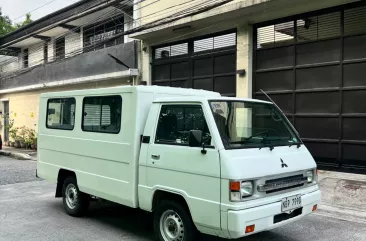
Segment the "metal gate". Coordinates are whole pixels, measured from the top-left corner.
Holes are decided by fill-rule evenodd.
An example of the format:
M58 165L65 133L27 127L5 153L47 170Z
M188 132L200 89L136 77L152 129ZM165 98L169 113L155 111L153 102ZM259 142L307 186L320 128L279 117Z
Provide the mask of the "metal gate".
M315 158L319 165L331 167L366 171L366 23L366 8L359 3L300 15L256 25L254 35L254 64L253 97L261 99L265 99L259 89L265 90L282 109L293 123L302 136L304 142Z
M156 85L189 88L209 90L219 92L223 95L228 96L236 96L236 32L232 31L198 38L162 46L153 47L152 76L152 84Z

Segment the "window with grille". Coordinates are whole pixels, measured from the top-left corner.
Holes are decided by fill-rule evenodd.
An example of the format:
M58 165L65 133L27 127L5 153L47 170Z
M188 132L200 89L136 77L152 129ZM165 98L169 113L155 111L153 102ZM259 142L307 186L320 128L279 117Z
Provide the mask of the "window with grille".
M64 59L65 57L65 37L64 37L57 39L55 43L55 49L56 59Z
M28 49L24 49L23 54L23 64L24 68L28 68L29 66L29 51Z
M47 116L46 127L50 129L74 130L75 116L75 108L76 102L74 98L63 98L61 99L50 99L48 100L47 109Z
M168 46L155 49L155 53L154 58L157 59L163 59L165 58L177 56L184 55L188 54L188 43L181 43L183 44L179 44Z
M82 127L83 131L97 132L106 133L112 133L116 134L120 132L121 121L122 105L122 100L121 96L104 96L102 97L85 97L83 103L83 114Z
M99 22L95 24L85 27L83 31L83 41L84 49L86 52L100 49L124 43L124 35L117 37L119 38L110 39L124 32L124 16L115 17L111 20Z
M208 38L203 39L194 41L193 46L194 44L194 52L199 52L208 50L217 49L228 47L237 45L236 44L236 33L229 33L231 34L226 34Z
M257 48L267 48L284 46L293 44L295 40L300 43L303 42L339 37L341 33L341 12L335 12L333 13L313 16L301 18L291 21L260 27L257 30Z

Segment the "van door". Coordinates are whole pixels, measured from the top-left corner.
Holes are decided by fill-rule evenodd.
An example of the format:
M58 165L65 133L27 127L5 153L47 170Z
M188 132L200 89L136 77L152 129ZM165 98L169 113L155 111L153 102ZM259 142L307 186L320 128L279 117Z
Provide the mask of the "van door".
M156 126L156 130L148 150L147 163L147 180L148 186L154 190L164 190L182 195L185 199L189 207L193 220L195 224L216 229L220 229L220 169L219 154L218 150L214 147L209 128L207 124L202 106L198 104L163 104L160 109L160 112ZM202 130L207 153L201 154L202 147L189 147L188 140L190 130Z

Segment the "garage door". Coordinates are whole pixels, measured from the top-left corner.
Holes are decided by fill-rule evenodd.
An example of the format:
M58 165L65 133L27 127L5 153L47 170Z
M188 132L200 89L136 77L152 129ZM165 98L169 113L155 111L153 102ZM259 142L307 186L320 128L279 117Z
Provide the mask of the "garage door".
M227 32L224 33L193 39L178 43L173 43L168 45L153 47L152 76L152 84L156 85L189 88L209 90L219 92L223 95L228 96L235 96L236 90L236 32Z
M305 143L320 165L338 168L350 168L366 171L366 8L362 5L349 5L303 15L266 23L255 26L255 49L254 53L255 65L253 88L253 95L257 98L264 99L259 90L264 89L283 110L298 130Z

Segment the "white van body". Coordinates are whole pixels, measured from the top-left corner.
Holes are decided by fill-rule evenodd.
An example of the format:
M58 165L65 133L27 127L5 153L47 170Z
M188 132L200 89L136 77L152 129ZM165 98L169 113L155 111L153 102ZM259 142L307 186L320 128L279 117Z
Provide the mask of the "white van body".
M41 95L40 103L37 175L47 180L57 183L56 197L68 198L63 188L63 181L70 175L74 175L80 192L131 207L154 212L161 199L168 199L183 203L198 231L207 234L233 239L270 229L295 221L315 211L320 199L320 194L316 174L316 163L309 152L285 118L277 113L272 103L258 100L223 97L214 92L199 90L151 86L130 86L110 88L49 93ZM170 115L172 108L178 108L184 111L197 110L202 114L185 117L184 126L190 125L199 118L208 124L205 131L198 134L210 133L205 147L193 146L184 139L174 139L174 143L163 143L157 135L163 135L162 122L169 123L165 117ZM272 111L260 122L285 123L284 131L288 130L293 139L270 138L269 133L272 129L254 135L251 127L258 116L251 113L252 109L259 108L263 105ZM118 127L113 127L116 133L105 133L117 115L109 111L121 98L120 120ZM247 138L240 137L238 142L225 141L221 131L226 131L239 136L239 132ZM218 129L218 114L226 118L226 129ZM188 236L175 238L162 234L161 240L189 240ZM63 113L65 102L72 104L67 107L71 115ZM95 127L99 120L95 121L93 115L100 116L100 129ZM109 108L99 97L109 97L105 103L112 103ZM174 123L182 120L172 114ZM94 105L96 109L92 110L93 105L84 103L102 103ZM230 116L230 111L234 110L234 105L237 111ZM237 126L229 126L229 120ZM93 127L87 127L87 120ZM248 122L245 127L241 122ZM173 228L168 232L178 231ZM253 133L249 138L247 132ZM108 123L103 127L101 122ZM73 117L73 121L66 120Z

